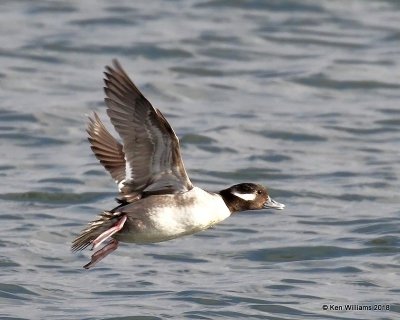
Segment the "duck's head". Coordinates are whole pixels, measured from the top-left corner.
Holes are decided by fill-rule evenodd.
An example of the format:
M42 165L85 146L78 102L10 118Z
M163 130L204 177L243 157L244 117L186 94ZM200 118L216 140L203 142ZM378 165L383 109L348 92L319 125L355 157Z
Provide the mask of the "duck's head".
M232 213L235 212L250 210L271 209L281 210L284 209L285 205L274 200L270 196L266 188L260 184L248 183L242 183L240 184L234 185L227 189L220 191L220 194L224 200L227 206Z

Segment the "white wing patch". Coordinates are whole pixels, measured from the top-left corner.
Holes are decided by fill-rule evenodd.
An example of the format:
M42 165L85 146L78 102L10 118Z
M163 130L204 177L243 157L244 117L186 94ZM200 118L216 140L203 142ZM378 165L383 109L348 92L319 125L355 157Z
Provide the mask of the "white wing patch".
M130 181L132 178L132 169L128 160L126 156L124 157L125 161L125 179L126 181Z
M242 199L247 201L251 201L255 200L256 196L257 195L253 193L245 194L247 193L243 194L235 192L232 193L232 194Z
M118 183L118 181L116 181L118 184L118 189L120 193L121 191L124 186L124 184L126 180L124 179Z
M125 186L125 182L127 181L131 181L132 179L132 170L130 164L127 159L125 155L124 157L125 161L125 179L123 179L120 181L118 182L116 179L116 184L117 182L119 192L121 192L122 188Z

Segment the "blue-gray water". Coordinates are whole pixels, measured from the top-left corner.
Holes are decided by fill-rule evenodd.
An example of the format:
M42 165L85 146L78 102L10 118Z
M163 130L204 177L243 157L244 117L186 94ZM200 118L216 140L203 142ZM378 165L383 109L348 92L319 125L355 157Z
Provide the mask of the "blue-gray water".
M0 319L398 319L400 315L400 1L232 1L226 0L196 1L53 1L3 0L0 4L0 199ZM114 207L115 185L91 153L85 134L86 115L95 109L106 120L102 86L102 70L117 57L152 103L163 111L181 138L184 160L191 179L199 186L213 191L245 180L266 184L275 199L288 205L282 213L265 211L235 215L213 229L193 236L153 245L123 245L91 271L81 269L91 256L89 251L73 255L69 250L71 240L98 212ZM347 304L390 306L390 311L324 311L323 305L343 306Z

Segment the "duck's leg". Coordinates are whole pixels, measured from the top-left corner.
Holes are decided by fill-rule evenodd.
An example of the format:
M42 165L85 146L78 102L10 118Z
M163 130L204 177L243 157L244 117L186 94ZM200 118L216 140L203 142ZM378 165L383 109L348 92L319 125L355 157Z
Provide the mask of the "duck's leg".
M102 243L109 238L114 234L122 229L127 219L127 216L125 215L119 220L118 220L116 224L112 227L101 234L95 239L92 242L92 246L91 250L92 250L98 247Z
M107 256L118 248L118 242L116 239L112 239L111 242L106 245L101 249L95 252L91 257L91 261L83 267L86 269L88 269L92 267ZM92 242L92 250L98 247L102 243L108 239L117 232L122 229L127 219L126 215L119 220L117 222L114 226L102 233L95 239Z
M118 241L114 239L112 239L110 243L109 243L101 249L95 252L91 257L91 261L87 264L83 266L83 268L88 269L92 267L104 258L109 254L118 248Z

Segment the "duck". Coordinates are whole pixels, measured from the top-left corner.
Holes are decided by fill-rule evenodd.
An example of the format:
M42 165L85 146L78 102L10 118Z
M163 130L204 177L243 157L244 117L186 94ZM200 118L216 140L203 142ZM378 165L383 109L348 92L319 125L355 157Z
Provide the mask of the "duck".
M103 212L94 220L89 223L72 242L71 251L76 252L91 246L91 251L105 245L93 253L89 263L83 266L86 270L94 267L98 262L117 249L120 242L142 244L161 242L196 233L210 228L236 213L249 210L275 209L280 211L286 206L272 199L266 187L260 184L248 182L237 184L217 192L207 191L193 185L185 169L180 150L179 140L172 127L159 109L153 107L136 86L115 58L110 66L105 67L104 89L105 95L106 112L122 142L117 140L107 129L96 112L89 118L87 130L89 142L93 153L118 186L117 204L115 208Z

